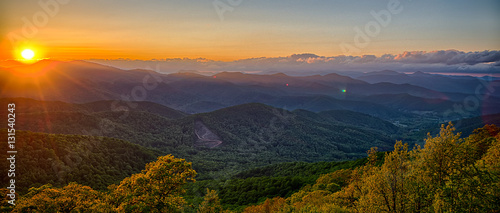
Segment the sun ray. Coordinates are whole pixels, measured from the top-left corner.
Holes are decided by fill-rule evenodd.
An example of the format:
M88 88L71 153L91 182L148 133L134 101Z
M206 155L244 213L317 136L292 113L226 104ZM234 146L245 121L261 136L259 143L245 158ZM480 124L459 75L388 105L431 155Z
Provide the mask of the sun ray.
M61 74L64 78L65 76L67 80L70 81L75 84L83 88L88 92L93 93L91 94L96 95L100 98L104 99L108 99L110 97L107 97L104 95L100 93L96 93L92 87L78 81L79 80L69 75L68 73L61 72L58 74Z
M40 85L39 79L35 79L34 82L34 83L37 88L38 96L40 101L42 101L41 104L43 109L44 123L44 124L48 131L52 133L52 125L51 121L45 100L45 95ZM50 82L49 85L51 85Z

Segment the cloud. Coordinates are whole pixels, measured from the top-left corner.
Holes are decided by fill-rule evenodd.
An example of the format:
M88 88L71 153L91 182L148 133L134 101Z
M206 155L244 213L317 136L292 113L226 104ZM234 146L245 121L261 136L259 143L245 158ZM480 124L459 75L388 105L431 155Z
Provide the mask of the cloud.
M307 59L312 58L319 58L320 56L313 54L309 53L306 53L302 54L294 54L288 57L291 58L293 60Z
M438 51L427 52L423 51L405 52L394 57L393 59L397 61L408 63L441 63L450 65L457 64L466 64L473 65L481 63L497 62L500 61L500 51L488 51L488 50L480 52L463 52L455 50L442 50Z
M162 72L177 72L181 70L195 70L203 72L237 71L246 72L283 72L293 74L307 74L331 71L372 71L388 69L403 72L412 72L416 71L433 72L469 72L500 73L500 51L492 51L488 50L477 52L466 52L455 50L440 50L427 52L423 51L415 51L405 52L397 55L387 54L380 56L371 55L355 56L347 56L343 55L327 57L309 53L299 54L295 54L284 57L265 57L244 59L226 62L220 61L216 61L204 58L188 59L190 58L172 58L148 61L134 60L90 60L92 61L122 68L129 69L139 68L148 69L159 66Z

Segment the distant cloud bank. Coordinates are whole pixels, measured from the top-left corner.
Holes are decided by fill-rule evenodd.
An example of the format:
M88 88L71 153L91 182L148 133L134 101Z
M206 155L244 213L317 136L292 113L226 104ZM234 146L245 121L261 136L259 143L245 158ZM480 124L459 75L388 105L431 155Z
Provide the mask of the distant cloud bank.
M387 54L378 57L373 55L353 56L344 56L344 55L328 57L308 53L302 54L295 54L284 57L271 57L251 58L226 62L222 61L218 61L202 58L193 59L185 58L172 58L156 60L129 60L125 59L115 60L89 60L91 61L126 69L150 69L168 73L183 71L211 72L230 71L234 71L259 73L266 73L281 72L293 75L299 75L318 74L336 71L354 71L365 72L383 70L393 70L401 72L413 72L417 71L430 72L477 73L500 73L500 51L492 51L488 50L477 52L466 52L454 50L440 50L431 52L421 51L417 51L405 52L397 55Z

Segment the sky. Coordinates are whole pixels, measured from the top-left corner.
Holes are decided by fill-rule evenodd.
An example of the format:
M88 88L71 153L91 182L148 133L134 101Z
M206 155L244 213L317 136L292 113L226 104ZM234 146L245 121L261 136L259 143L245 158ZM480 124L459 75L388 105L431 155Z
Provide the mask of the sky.
M388 54L395 56L411 52L456 51L467 53L500 50L500 0L483 0L479 1L457 0L438 1L432 0L276 0L60 0L25 0L21 1L1 1L0 6L1 60L18 59L23 48L34 49L37 58L49 58L59 60L163 60L176 58L203 59L228 62L261 57L273 58L288 57L294 54L311 53L321 57L356 56L372 55L378 57Z

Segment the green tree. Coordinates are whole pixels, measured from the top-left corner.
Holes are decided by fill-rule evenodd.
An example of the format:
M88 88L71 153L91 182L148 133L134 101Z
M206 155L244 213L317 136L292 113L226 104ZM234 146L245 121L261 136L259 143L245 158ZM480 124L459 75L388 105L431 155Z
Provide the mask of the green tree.
M118 211L133 212L176 212L182 210L186 200L181 195L186 192L183 187L187 182L195 182L196 173L192 168L192 164L182 159L175 158L171 155L159 157L157 161L147 164L145 169L141 173L135 174L130 177L126 178L117 186L111 188L114 190L111 194L112 202L116 205Z
M286 206L286 202L284 198L277 197L270 199L266 199L266 201L260 205L250 206L244 209L243 213L269 213L278 212Z
M87 186L83 186L76 183L71 183L62 188L54 188L49 184L36 188L31 188L28 193L21 198L15 207L14 212L112 212L112 207L105 202L104 203L103 194L94 190Z
M408 146L398 141L394 147L394 151L387 154L381 167L374 166L374 160L369 160L367 165L353 170L349 184L340 191L334 194L332 202L358 212L494 212L500 209L500 183L500 155L499 128L489 126L476 130L474 134L464 139L460 138L460 134L455 134L452 124L446 126L442 125L439 135L433 137L429 135L423 149L417 145L412 151L408 151ZM367 152L373 157L374 150Z
M419 162L423 173L431 178L436 187L440 187L444 186L446 178L458 169L464 165L458 165L464 156L462 154L462 147L460 147L460 143L464 141L460 137L460 133L456 134L454 132L455 129L451 123L447 126L442 125L441 130L438 136L433 137L429 134L421 153L421 162Z
M452 209L456 211L483 212L494 212L500 210L500 139L499 128L492 125L488 125L484 127L476 130L474 134L468 137L463 144L470 156L466 159L474 158L475 161L467 160L467 163L460 172L450 177L449 185L456 185L458 190L454 191L458 198L456 202L452 204Z
M358 185L355 189L358 193L359 197L355 200L357 211L366 212L407 212L408 198L406 188L408 184L409 166L408 161L409 158L408 145L398 141L394 147L394 151L386 154L385 161L381 167L371 167L369 172L365 172L359 180ZM369 165L373 165L369 160Z
M214 190L209 190L207 187L207 193L204 198L204 201L200 204L197 212L200 213L216 213L223 212L223 209L220 203L220 201L217 192Z

